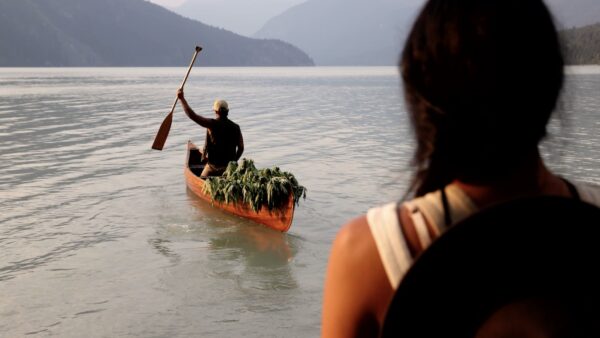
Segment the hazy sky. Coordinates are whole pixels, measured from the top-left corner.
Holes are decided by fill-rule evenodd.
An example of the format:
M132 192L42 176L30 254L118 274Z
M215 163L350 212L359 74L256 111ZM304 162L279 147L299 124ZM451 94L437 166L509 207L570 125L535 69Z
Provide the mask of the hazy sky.
M173 10L184 16L198 20L204 23L229 30L247 36L251 36L265 24L268 20L293 6L306 1L307 0L148 0L150 1Z
M148 0L151 2L167 7L176 7L182 5L187 0ZM297 3L303 2L303 0L282 0L278 1L270 1L271 2L276 2L296 4ZM249 3L253 3L260 6L265 4L261 4L269 1L264 1L248 0ZM201 1L196 0L196 2L204 2L213 4L221 1L219 0L199 0ZM227 3L227 0L220 0L224 3Z
M176 7L182 4L186 0L149 0L152 2L158 4L162 6L169 7Z

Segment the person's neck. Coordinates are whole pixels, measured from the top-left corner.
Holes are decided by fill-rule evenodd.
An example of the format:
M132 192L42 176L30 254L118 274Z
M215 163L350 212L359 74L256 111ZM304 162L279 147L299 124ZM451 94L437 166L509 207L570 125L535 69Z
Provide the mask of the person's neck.
M490 184L476 184L464 182L456 179L453 183L466 193L473 201L480 208L516 198L546 195L570 197L570 192L564 181L547 169L539 155L530 164L522 166L521 170L516 170L514 174Z

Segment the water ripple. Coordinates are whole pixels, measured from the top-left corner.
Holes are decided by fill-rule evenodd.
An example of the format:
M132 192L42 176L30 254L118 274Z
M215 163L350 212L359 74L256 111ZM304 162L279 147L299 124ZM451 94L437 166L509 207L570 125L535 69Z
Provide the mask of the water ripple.
M331 241L340 225L374 205L400 198L407 186L413 141L402 100L397 68L247 68L195 68L185 90L189 102L198 113L211 116L212 101L218 97L229 100L231 118L243 128L247 155L262 167L276 166L293 173L308 190L308 198L298 207L290 233L280 234L227 214L197 199L186 190L182 173L187 139L202 144L205 133L177 107L165 149L161 152L149 150L155 133L168 112L184 70L179 68L131 69L0 69L0 284L0 294L7 295L0 304L0 327L6 336L39 335L79 336L83 328L100 336L223 336L224 328L230 336L318 336L319 316L320 307L323 279ZM600 75L587 72L570 72L562 105L569 118L564 129L554 120L543 152L552 168L580 181L600 184L600 97Z

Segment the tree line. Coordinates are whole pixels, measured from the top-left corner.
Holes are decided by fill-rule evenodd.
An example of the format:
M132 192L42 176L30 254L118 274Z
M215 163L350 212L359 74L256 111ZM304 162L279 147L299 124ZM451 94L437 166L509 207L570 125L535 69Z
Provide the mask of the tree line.
M572 65L595 64L600 64L600 23L596 24L565 30L560 33L563 44L564 51L567 64Z

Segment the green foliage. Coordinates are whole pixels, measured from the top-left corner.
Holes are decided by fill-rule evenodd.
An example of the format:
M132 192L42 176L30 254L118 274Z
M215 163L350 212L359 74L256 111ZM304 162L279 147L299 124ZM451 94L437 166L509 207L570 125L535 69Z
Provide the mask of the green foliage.
M252 159L243 159L239 165L235 162L230 162L226 170L222 176L218 177L210 177L206 179L204 187L204 192L210 195L213 201L225 203L243 203L248 204L257 214L265 205L270 211L284 208L287 204L291 195L297 206L301 198L306 198L306 188L300 185L292 173L282 171L277 167L261 169L257 169Z
M560 34L563 46L565 51L566 63L570 65L591 64L600 64L600 23L591 25L578 28L574 28L563 31Z

